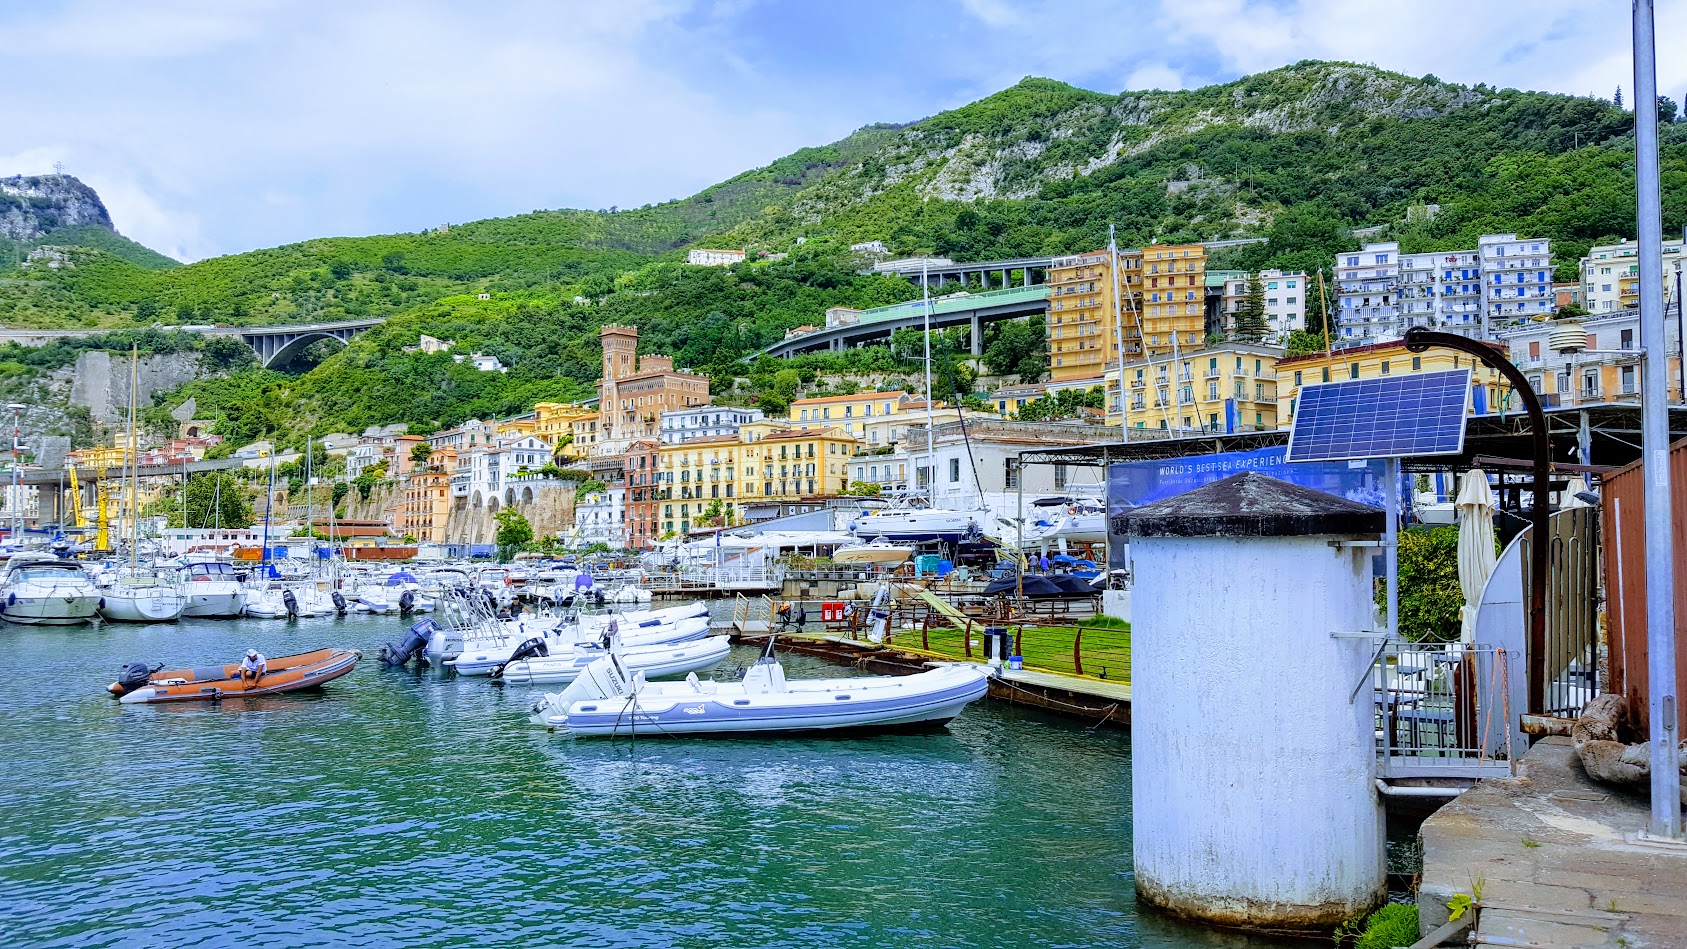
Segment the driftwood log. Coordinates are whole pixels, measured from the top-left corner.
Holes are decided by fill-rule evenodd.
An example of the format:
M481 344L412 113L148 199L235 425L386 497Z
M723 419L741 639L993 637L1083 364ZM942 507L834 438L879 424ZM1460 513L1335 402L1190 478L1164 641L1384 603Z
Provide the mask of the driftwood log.
M1591 778L1604 783L1645 788L1650 780L1649 750L1646 743L1628 743L1622 740L1626 723L1625 706L1621 695L1603 694L1589 702L1571 729L1571 737L1584 769ZM1682 742L1682 774L1687 777L1687 742ZM1687 782L1683 782L1682 802L1687 804Z

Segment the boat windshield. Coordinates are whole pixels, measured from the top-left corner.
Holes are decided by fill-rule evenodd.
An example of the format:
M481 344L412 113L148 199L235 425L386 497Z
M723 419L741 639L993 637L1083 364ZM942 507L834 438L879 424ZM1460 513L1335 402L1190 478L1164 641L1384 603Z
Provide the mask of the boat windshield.
M187 565L184 569L192 580L237 580L238 576L231 565L217 562L206 562Z
M36 563L18 567L13 570L11 579L23 581L49 581L56 582L72 579L81 574L80 568L73 564Z

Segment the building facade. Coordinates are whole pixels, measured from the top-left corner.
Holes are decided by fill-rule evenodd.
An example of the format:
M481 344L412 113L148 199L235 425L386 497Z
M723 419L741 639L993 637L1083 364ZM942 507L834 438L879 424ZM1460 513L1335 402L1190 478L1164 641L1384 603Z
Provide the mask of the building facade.
M1337 304L1335 317L1339 336L1344 342L1361 343L1399 336L1399 313L1396 295L1399 266L1399 246L1397 242L1366 243L1359 251L1338 255L1333 272Z
M719 249L693 249L688 252L687 263L694 266L726 266L742 262L747 254L741 250Z
M1305 330L1307 278L1306 273L1286 273L1280 270L1270 269L1254 273L1224 272L1222 307L1222 332L1230 337L1236 334L1235 318L1247 296L1250 282L1257 276L1264 292L1264 316L1268 333L1265 341L1280 344L1290 332Z
M1141 361L1125 365L1127 399L1122 423L1130 430L1186 434L1195 432L1228 433L1272 430L1277 427L1277 365L1284 353L1280 348L1262 345L1228 344L1218 348L1196 351L1176 360ZM1110 412L1109 424L1118 424L1117 397L1117 371L1107 378Z
M1571 320L1526 323L1500 333L1514 364L1521 369L1546 408L1613 403L1639 403L1641 396L1642 357L1639 311L1632 309ZM1673 404L1681 401L1681 350L1677 321L1665 320L1666 351L1669 365L1668 398Z
M1403 335L1406 329L1419 326L1469 336L1480 336L1483 324L1482 269L1479 255L1474 251L1450 251L1399 255L1397 298L1400 321L1386 333L1390 338Z
M1500 327L1526 319L1548 317L1556 310L1556 295L1553 288L1554 268L1549 240L1542 238L1518 238L1514 233L1480 236L1478 250L1483 272L1483 310L1487 323L1487 338Z
M1616 244L1594 246L1581 261L1581 306L1597 315L1639 307L1638 245L1633 240ZM1677 297L1677 279L1687 258L1682 239L1663 241L1663 271L1665 298L1672 301Z
M623 455L623 483L626 493L625 498L627 546L630 550L647 550L654 546L661 533L657 505L660 442L654 439L640 439L631 443Z
M1048 341L1051 379L1058 381L1100 377L1108 365L1117 365L1122 347L1125 360L1200 347L1206 328L1205 246L1195 245L1158 245L1118 251L1118 296L1114 294L1113 254L1104 250L1054 259L1048 270L1049 300L1045 324Z
M593 454L618 454L623 447L638 438L659 437L659 418L663 411L706 405L709 399L708 380L706 376L674 371L672 357L649 355L637 357L638 330L629 326L606 325L599 331L602 348L602 376L599 384L599 415Z
M665 444L680 444L696 438L720 436L736 436L739 426L763 419L762 409L704 405L661 412L660 418L660 439Z

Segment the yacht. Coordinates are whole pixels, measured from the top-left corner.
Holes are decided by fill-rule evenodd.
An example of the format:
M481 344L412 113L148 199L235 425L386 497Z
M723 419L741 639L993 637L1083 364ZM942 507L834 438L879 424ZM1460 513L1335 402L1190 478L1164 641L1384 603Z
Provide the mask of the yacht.
M974 512L949 510L924 507L885 507L864 512L849 524L849 530L859 538L873 538L891 541L944 541L953 542L977 538L981 533Z
M4 576L0 581L0 618L13 623L35 625L74 625L91 621L97 613L101 597L98 589L80 564L43 554L17 554L8 561Z
M236 618L242 615L247 595L239 575L231 564L213 560L201 560L187 562L181 569L188 600L183 616L201 618Z
M137 567L119 569L104 591L98 612L105 620L142 623L173 622L180 618L187 606L188 598L178 574L162 570Z

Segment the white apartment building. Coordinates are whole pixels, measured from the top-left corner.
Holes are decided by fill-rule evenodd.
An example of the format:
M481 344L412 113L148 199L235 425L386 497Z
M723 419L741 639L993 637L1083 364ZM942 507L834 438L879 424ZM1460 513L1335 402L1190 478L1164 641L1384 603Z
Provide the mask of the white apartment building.
M507 461L504 472L505 476L539 469L550 463L552 459L549 443L534 435L526 435L504 441L498 446L504 450Z
M451 448L462 454L478 447L483 448L495 442L494 432L495 426L491 423L478 420L470 420L455 428L438 432L427 436L427 442L432 449Z
M1396 293L1399 264L1399 246L1397 242L1366 243L1361 250L1336 256L1334 278L1337 307L1335 319L1339 337L1345 342L1361 344L1399 336L1399 313Z
M703 249L693 249L688 252L687 264L698 266L725 266L742 262L745 258L745 252L741 250Z
M1479 337L1481 329L1483 271L1477 252L1461 250L1400 255L1399 261L1397 301L1400 313L1399 336L1408 328L1422 327Z
M1483 275L1483 313L1490 333L1501 325L1534 317L1549 316L1556 310L1556 296L1553 286L1553 263L1549 240L1542 238L1520 239L1514 234L1482 235L1477 244Z
M1552 314L1556 309L1550 241L1543 238L1519 238L1514 234L1480 235L1477 249L1400 255L1397 242L1367 243L1360 251L1338 255L1335 262L1338 337L1346 344L1366 344L1401 338L1410 326L1425 326L1489 339L1500 326Z
M1265 318L1268 329L1268 341L1281 342L1292 332L1305 329L1305 313L1308 276L1304 273L1285 273L1279 269L1261 270L1257 275L1265 292ZM1246 297L1251 276L1235 276L1225 279L1224 297L1226 308L1224 319L1226 332L1234 332L1235 316Z
M625 523L625 487L612 487L602 492L595 492L577 500L575 507L575 516L572 544L582 547L601 542L615 549L625 549L627 541Z
M1637 307L1639 290L1638 245L1634 240L1616 244L1594 246L1581 261L1583 307L1596 315ZM1681 272L1687 257L1687 249L1681 239L1663 241L1663 271L1665 298L1673 301L1676 296L1677 274Z
M761 409L703 405L660 412L660 439L665 444L682 444L696 438L724 435L736 435L741 425L763 420L764 414Z

